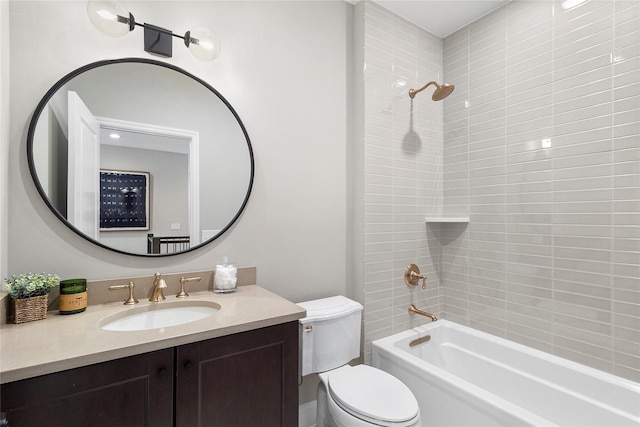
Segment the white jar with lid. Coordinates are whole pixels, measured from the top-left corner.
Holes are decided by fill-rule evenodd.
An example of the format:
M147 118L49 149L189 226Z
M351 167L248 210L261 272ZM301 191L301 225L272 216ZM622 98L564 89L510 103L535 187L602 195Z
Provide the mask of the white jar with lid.
M217 264L216 266L214 278L214 284L213 293L225 293L237 291L237 268L235 264L229 262L228 257L223 257L222 263Z

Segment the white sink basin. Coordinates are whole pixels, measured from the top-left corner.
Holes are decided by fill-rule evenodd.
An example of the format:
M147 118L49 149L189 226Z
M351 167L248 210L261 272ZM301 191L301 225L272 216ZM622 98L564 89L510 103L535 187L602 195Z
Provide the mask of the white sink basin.
M218 303L203 301L195 301L191 302L161 302L139 307L130 308L108 316L100 320L98 324L101 329L111 331L135 331L156 329L182 325L204 319L213 315L219 311L221 307Z

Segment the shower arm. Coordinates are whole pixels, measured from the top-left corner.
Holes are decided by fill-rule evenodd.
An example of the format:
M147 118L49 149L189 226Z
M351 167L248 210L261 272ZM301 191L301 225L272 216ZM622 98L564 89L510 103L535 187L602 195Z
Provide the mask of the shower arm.
M419 89L410 89L409 91L409 95L412 99L420 92L426 89L428 86L433 85L439 86L436 81L431 81Z

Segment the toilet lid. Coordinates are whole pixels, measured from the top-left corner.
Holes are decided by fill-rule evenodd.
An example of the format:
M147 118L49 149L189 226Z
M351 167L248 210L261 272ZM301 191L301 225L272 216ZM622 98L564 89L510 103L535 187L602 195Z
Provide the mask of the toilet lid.
M348 369L343 369L331 374L328 379L329 388L331 395L339 406L356 417L380 425L392 425L413 420L419 413L418 404L413 394L404 383L388 373L366 365L358 365Z

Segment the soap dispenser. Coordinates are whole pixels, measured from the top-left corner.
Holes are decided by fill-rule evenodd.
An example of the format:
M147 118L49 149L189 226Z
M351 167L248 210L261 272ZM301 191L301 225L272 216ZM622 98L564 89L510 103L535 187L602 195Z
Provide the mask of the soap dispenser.
M237 291L237 268L234 264L229 262L228 257L223 257L222 262L216 265L214 280L214 287L213 289L214 293L227 293Z

